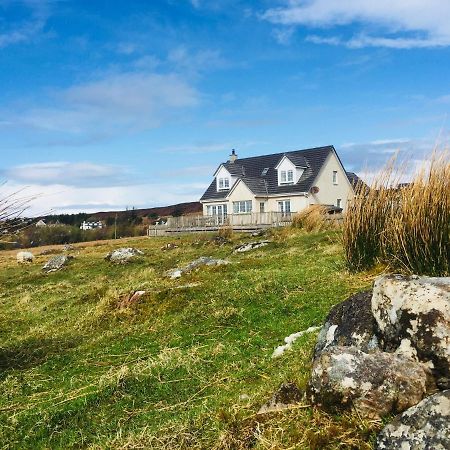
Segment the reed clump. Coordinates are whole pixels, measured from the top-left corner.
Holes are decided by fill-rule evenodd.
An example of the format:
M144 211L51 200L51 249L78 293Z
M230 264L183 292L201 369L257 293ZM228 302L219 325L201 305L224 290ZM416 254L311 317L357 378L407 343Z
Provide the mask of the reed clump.
M343 234L343 243L345 256L348 267L355 271L368 269L378 262L386 264L391 268L405 272L438 276L449 275L450 269L450 160L448 152L435 152L408 184L403 185L399 184L401 174L393 159L376 177L369 187L361 182L356 186L355 195L344 219Z

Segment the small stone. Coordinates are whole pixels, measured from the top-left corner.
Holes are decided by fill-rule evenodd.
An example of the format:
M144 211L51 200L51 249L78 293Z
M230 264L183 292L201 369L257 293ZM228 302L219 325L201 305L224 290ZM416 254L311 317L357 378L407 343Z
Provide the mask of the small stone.
M262 405L257 414L264 414L269 412L280 411L288 408L294 404L300 403L302 397L302 393L299 389L296 384L291 382L289 383L283 383L277 391L273 395L268 402Z
M115 250L111 252L106 255L105 259L113 263L118 264L125 264L136 258L136 257L144 255L142 251L135 248L120 248Z
M18 252L16 256L17 262L21 264L26 263L32 263L34 259L34 255L31 252L27 251L20 251L22 252Z
M178 248L178 245L177 245L173 243L168 243L164 245L161 248L162 251L166 251L171 250Z
M240 245L236 246L234 250L235 253L241 253L250 251L256 249L260 248L269 244L272 241L265 240L264 241L252 242L245 243Z
M69 261L69 260L73 259L73 257L68 255L58 255L53 257L43 266L43 270L48 273L57 271L61 269L67 265Z

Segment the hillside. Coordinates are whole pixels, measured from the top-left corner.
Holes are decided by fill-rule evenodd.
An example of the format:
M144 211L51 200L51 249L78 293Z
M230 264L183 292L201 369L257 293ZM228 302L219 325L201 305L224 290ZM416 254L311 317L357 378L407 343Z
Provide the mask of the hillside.
M140 209L135 209L134 212L140 217L144 217L154 213L157 217L164 217L169 216L175 214L181 215L200 214L202 213L202 205L198 202L190 202L186 203L183 203L161 207L146 208ZM126 215L128 211L106 211L102 212L98 212L90 215L90 218L94 220L104 220L109 217L113 217L117 214L118 217Z
M283 412L261 415L255 413L283 381L294 381L303 389L310 366L315 334L305 335L280 358L272 359L271 354L287 335L321 323L332 306L372 283L373 274L352 275L345 271L337 233L325 232L311 234L285 229L273 233L268 246L242 254L233 254L233 246L249 237L235 235L232 242L220 245L209 236L193 235L172 240L168 238L138 238L76 245L70 265L62 271L44 274L41 269L50 256L38 256L30 266L19 266L15 260L15 252L0 252L0 390L0 440L4 448L110 448L201 449L368 448L379 422L366 422L353 415L332 416L303 404ZM227 258L231 265L205 268L173 280L164 276L165 271L187 263L200 256ZM134 246L146 254L130 264L117 266L103 260L107 252L120 246ZM119 303L123 295L136 290L145 290L146 294L136 304ZM179 246L171 250L161 250L169 241ZM32 249L36 256L43 249Z

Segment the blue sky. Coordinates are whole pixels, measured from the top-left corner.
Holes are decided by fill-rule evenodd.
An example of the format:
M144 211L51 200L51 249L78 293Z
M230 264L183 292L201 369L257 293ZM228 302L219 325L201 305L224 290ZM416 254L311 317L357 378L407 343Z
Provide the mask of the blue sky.
M450 3L446 0L281 0L277 1L205 0L0 0L0 178L9 181L4 189L15 190L26 186L28 195L42 194L33 204L32 213L90 211L154 206L199 199L215 168L235 148L240 157L334 144L348 170L375 170L397 149L413 160L421 160L437 144L448 145L448 113L450 109Z

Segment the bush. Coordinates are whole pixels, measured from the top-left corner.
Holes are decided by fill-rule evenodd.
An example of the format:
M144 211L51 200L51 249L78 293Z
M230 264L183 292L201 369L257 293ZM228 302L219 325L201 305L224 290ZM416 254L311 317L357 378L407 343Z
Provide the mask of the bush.
M434 154L421 171L408 186L392 188L399 185L400 172L394 168L394 160L378 175L369 188L363 183L358 184L344 220L343 241L345 256L348 267L352 270L363 270L372 267L379 261L394 269L422 274L439 276L449 274L450 242L449 234L450 214L450 164L447 152L440 155Z
M292 224L293 227L303 229L307 231L320 231L326 229L331 228L337 224L337 219L330 217L325 206L321 205L312 205L307 208L299 212L293 217Z

